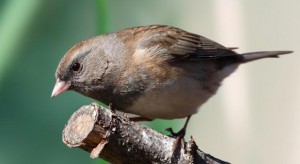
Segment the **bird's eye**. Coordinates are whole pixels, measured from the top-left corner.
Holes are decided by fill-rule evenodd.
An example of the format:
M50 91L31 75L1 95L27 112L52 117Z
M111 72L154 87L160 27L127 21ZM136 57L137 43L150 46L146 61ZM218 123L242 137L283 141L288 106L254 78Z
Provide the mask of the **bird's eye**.
M72 71L76 72L77 70L78 72L81 67L80 63L77 62L73 64L72 67Z

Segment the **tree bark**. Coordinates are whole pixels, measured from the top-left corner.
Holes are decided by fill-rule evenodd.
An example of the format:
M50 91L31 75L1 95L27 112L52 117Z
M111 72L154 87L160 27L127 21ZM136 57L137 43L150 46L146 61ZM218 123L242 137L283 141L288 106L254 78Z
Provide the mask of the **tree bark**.
M127 118L121 117L110 111L94 103L93 104L81 107L72 115L64 129L62 138L64 143L71 148L78 147L90 153L90 158L95 158L99 157L113 163L174 163L225 164L227 163L199 150L192 136L189 142L182 142L178 148L174 149L175 138L167 136L131 121Z

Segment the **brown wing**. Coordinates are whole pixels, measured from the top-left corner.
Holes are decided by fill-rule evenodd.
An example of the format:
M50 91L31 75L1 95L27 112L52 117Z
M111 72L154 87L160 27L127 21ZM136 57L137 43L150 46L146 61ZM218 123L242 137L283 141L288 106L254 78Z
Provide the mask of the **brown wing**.
M172 58L188 60L192 60L211 59L224 57L236 55L235 52L217 43L199 35L187 32L183 30L173 27L167 26L154 25L150 26L138 27L127 29L127 35L130 29L130 33L136 38L140 38L136 43L136 50L142 50L151 51L151 54L156 55L156 54L163 55L167 55L167 58Z

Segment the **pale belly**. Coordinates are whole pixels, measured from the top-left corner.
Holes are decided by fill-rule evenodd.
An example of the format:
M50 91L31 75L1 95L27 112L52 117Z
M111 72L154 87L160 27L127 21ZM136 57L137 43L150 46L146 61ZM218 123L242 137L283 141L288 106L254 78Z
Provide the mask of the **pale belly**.
M213 91L209 89L198 81L191 79L187 78L183 78L167 85L165 85L148 91L142 96L135 101L133 103L130 107L126 109L126 112L132 113L151 119L159 118L162 119L173 119L186 117L193 114L197 113L199 107L211 97L215 92L218 86L217 85Z

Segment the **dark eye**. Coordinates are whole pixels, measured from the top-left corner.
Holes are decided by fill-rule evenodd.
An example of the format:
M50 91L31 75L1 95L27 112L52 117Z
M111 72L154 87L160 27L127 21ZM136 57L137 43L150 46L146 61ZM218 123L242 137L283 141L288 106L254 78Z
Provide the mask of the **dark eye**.
M72 67L72 71L79 71L79 70L81 67L80 63L77 62L73 64Z

